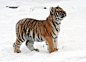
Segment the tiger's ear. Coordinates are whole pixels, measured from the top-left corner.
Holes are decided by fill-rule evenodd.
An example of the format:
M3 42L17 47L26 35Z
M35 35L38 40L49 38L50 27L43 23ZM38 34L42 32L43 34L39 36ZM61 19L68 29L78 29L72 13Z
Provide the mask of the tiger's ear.
M59 7L59 6L60 5L56 6Z
M56 8L57 10L59 8L59 4Z
M50 14L53 15L54 13L54 7L50 7Z

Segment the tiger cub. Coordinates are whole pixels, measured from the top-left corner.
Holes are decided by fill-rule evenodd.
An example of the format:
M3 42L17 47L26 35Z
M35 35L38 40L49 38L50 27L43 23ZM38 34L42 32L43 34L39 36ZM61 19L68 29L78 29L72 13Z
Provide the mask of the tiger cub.
M49 53L51 53L57 50L58 50L57 47L57 40L58 34L60 30L60 28L61 22L66 15L66 13L61 7L57 6L58 7L51 7L50 10L50 15L45 19L47 20L38 20L30 18L26 18L22 19L21 20L17 22L16 27L16 41L13 45L14 49L14 52L19 53L21 52L20 49L21 44L25 41L26 41L26 45L31 51L36 50L34 51L39 51L39 50L34 48L33 45L35 40L36 41L41 42L42 41L46 41L47 44L45 45L48 45L49 51Z

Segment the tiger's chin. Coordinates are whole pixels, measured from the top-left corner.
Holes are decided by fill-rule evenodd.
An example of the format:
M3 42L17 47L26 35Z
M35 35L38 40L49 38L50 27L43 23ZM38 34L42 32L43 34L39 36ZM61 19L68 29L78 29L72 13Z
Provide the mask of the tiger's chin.
M58 21L59 20L63 20L63 18L56 18L54 19Z

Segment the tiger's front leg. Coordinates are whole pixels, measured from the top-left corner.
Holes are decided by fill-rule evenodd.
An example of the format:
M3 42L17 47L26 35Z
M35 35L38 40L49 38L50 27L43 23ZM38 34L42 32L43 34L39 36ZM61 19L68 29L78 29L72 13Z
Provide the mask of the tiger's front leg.
M58 51L56 50L58 50L57 45L58 45L58 41L56 37L54 40L54 50Z
M57 45L58 45L58 41L56 37L54 40L53 38L54 42L54 50L58 51L56 50L58 50ZM48 51L49 50L48 45L47 47ZM47 45L49 44L46 42L46 46Z
M53 38L50 36L45 36L45 39L48 45L49 51L49 53L51 53L57 50L54 50L54 45Z

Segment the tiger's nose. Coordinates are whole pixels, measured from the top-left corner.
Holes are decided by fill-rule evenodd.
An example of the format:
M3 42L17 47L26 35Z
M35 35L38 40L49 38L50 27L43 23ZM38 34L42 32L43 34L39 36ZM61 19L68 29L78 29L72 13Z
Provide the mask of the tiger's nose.
M65 17L66 15L67 14L62 14L61 18Z
M63 18L64 17L66 16L66 12L64 11L61 13Z
M63 15L66 16L66 14Z
M67 16L66 12L64 10L64 16Z
M64 16L66 15L62 14L61 18L66 17Z

